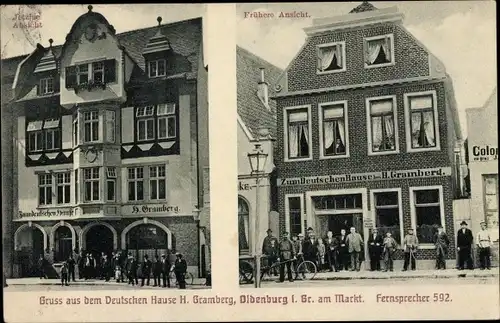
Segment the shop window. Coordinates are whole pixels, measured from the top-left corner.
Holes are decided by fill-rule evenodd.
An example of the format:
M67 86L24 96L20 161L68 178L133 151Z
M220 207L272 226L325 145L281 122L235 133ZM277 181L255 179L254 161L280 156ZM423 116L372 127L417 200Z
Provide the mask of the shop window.
M386 97L384 98L375 98L367 100L368 116L368 121L369 151L370 154L390 152L395 152L398 150L397 127L397 119L395 97Z
M132 168L128 168L128 201L140 201L144 200L144 193L143 186L144 176L142 167L136 167Z
M84 200L86 202L100 201L100 187L99 183L100 179L99 174L99 167L94 167L92 168L83 168L84 178L84 185L85 189Z
M71 187L70 172L67 172L63 173L57 173L56 175L57 193L57 204L65 204L70 203L70 193Z
M317 49L318 61L317 66L318 74L324 74L337 71L346 71L345 62L345 42L337 42L333 43L318 45Z
M416 151L435 150L439 149L439 126L437 120L437 110L435 94L433 91L420 94L406 94L406 107L408 116L407 121L409 133L407 135L409 151Z
M240 254L249 252L249 210L248 205L245 200L239 197L238 200L238 230L239 252Z
M326 104L320 105L322 116L322 131L323 135L322 142L322 157L333 156L345 156L347 149L347 141L346 123L347 125L345 104Z
M410 190L413 195L413 205L414 223L416 227L416 235L420 242L424 244L432 244L434 241L434 237L437 232L437 229L439 225L445 226L441 209L443 201L441 189L411 188Z
M52 203L52 174L39 174L38 178L39 180L38 186L39 188L39 205L51 205Z
M385 35L365 38L365 67L379 67L391 65L394 63L394 47L393 34L388 34L390 35Z
M311 138L309 122L309 113L308 109L292 109L287 111L286 120L286 126L288 154L287 156L289 160L298 160L311 157Z
M374 202L375 222L375 226L379 231L382 236L385 236L387 232L391 233L393 238L400 244L402 243L401 236L400 210L399 195L399 191L391 191L387 192L376 192L373 194Z
M288 206L289 226L289 230L291 236L297 235L302 232L302 225L301 221L302 213L301 199L300 196L288 197Z
M162 165L160 166L150 166L149 169L150 194L150 200L162 200L166 199L166 167Z

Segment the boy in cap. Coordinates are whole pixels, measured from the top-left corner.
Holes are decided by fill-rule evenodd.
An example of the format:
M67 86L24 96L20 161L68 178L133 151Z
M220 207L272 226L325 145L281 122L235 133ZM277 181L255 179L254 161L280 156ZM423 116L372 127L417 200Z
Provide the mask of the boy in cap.
M435 240L436 252L436 269L446 269L446 265L445 260L448 249L448 247L450 242L442 226L438 226L438 231L435 235L434 242Z
M411 259L411 270L415 270L416 269L416 265L415 252L417 250L419 242L417 237L413 233L413 229L409 228L408 233L404 238L403 242L404 250L404 264L403 271L407 271L410 261Z
M278 256L278 245L279 243L277 238L273 236L271 228L267 230L267 235L264 239L262 249L262 254L267 256L268 262L268 266L272 266L277 260ZM274 268L273 273L276 277L277 275L277 270L278 269Z
M457 246L459 261L459 270L465 269L464 264L467 264L467 269L474 270L471 255L471 249L473 242L473 235L470 229L467 228L467 222L463 221L460 224L462 228L458 230L457 235Z
M478 232L476 241L479 253L480 266L481 270L487 269L490 270L491 264L490 253L491 239L490 234L487 229L485 222L481 222L481 231Z

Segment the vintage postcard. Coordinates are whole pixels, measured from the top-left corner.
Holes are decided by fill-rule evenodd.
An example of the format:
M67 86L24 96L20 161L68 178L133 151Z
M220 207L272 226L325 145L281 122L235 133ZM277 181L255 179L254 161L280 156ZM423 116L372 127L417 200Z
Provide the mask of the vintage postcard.
M322 3L9 5L1 5L1 120L3 283L5 322L291 321L301 320L352 321L452 319L499 319L498 163L495 1L360 1Z

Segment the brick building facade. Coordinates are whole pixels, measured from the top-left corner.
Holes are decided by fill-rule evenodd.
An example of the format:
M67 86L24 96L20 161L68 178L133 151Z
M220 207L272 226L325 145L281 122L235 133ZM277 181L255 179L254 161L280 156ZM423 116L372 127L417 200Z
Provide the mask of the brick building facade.
M330 230L337 236L342 228L356 227L366 241L373 226L383 232L390 231L399 244L409 228L413 228L421 242L415 258L425 260L434 259L433 237L438 225L442 225L452 241L454 228L453 199L463 194L463 145L451 78L447 75L442 63L404 28L402 14L395 8L378 9L365 2L350 13L339 17L315 19L312 26L304 29L308 37L302 47L276 84L277 120L276 164L280 223L280 229L297 234L312 226L320 237ZM419 266L434 266L431 261L422 261ZM450 252L447 259L455 259L455 252ZM402 259L399 251L395 257ZM450 250L454 250L453 241Z

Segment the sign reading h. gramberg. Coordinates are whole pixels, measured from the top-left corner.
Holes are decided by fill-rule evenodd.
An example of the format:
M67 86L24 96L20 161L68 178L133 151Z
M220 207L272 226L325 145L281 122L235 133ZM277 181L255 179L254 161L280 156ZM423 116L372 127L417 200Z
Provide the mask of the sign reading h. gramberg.
M74 214L73 209L58 209L56 210L44 210L36 211L32 210L31 212L27 212L19 211L19 216L20 218L25 217L47 217L68 216L73 216Z
M367 181L402 179L408 179L434 177L449 176L451 175L451 167L446 167L442 168L431 168L421 169L386 171L363 173L346 174L336 175L327 175L291 178L283 178L278 180L278 186L304 185L309 185L313 184L318 185L337 183L362 182Z
M180 210L178 206L169 206L162 204L164 205L156 205L152 206L144 205L136 205L132 206L132 214L141 213L171 213L171 212L175 213L179 213L179 209Z

